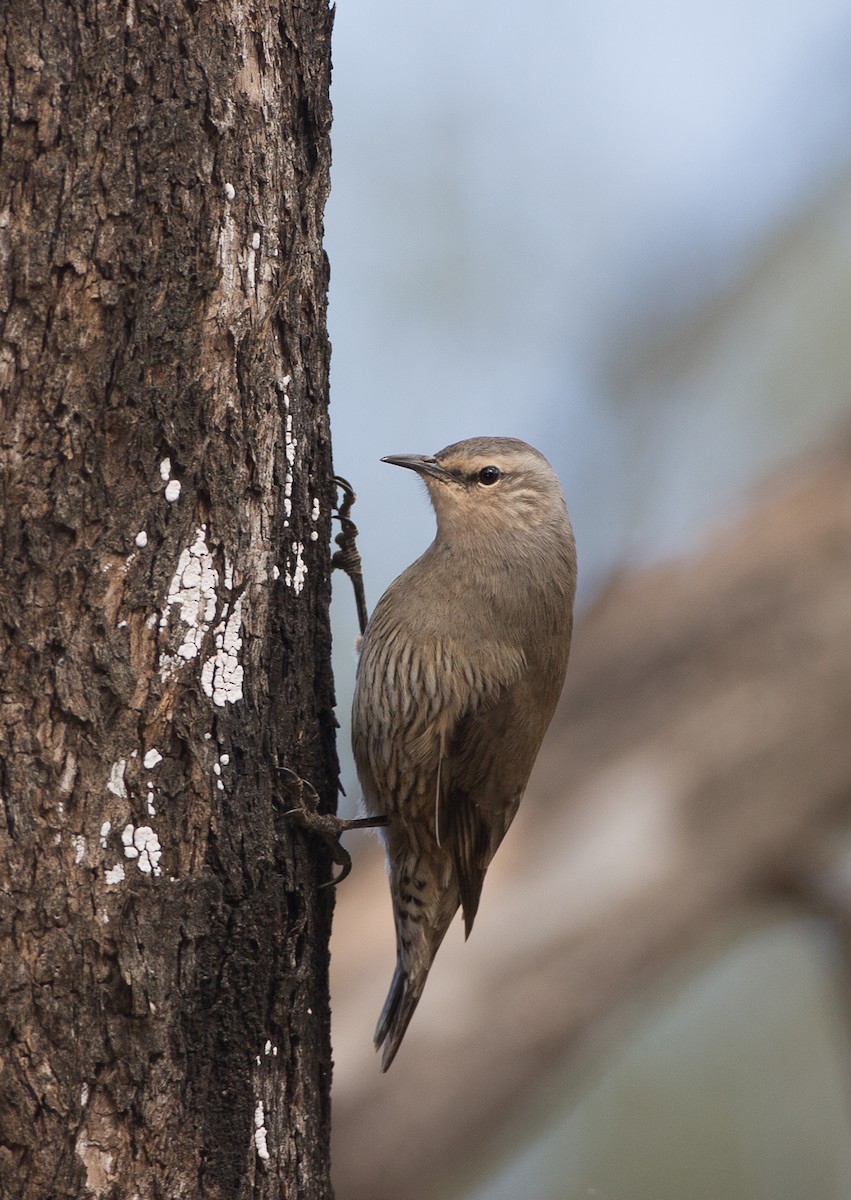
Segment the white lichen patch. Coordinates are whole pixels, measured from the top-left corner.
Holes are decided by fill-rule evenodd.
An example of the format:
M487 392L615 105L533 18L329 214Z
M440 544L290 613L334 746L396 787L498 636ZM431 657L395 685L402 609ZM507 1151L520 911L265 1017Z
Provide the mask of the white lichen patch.
M181 484L179 480L173 479L168 482L164 491L164 498L169 503L173 503L178 500L181 492Z
M235 189L229 181L224 184L224 193L227 200L232 201L235 197Z
M75 835L73 839L75 850L75 865L80 865L84 860L86 852L86 841L84 836L80 835Z
M293 434L293 419L291 413L287 411L285 417L285 453L287 464L284 482L284 499L283 503L285 517L288 521L292 513L293 469L296 456L298 441ZM289 406L289 397L285 394L284 399L287 410Z
M271 574L274 581L277 581L280 577L280 570L277 565L273 565Z
M152 748L146 752L143 759L143 765L145 769L152 769L158 765L164 758L156 748Z
M168 481L171 476L171 461L168 456L161 461L159 470L162 481Z
M254 1124L255 1128L254 1137L255 1146L258 1157L263 1160L269 1160L270 1156L268 1148L268 1132L265 1126L265 1115L264 1106L262 1100L258 1100L255 1110L254 1117Z
M146 547L148 542L148 536L145 530L140 530L136 535L134 539L135 545L140 548Z
M115 885L124 881L125 877L125 871L122 863L117 863L114 867L105 871L105 880L108 885Z
M320 506L318 497L313 497L312 506L310 517L311 521L315 523L318 519L320 514Z
M85 1107L87 1105L89 1097L89 1088L88 1084L84 1082L81 1087L80 1098L80 1103L81 1107Z
M136 827L131 823L126 826L121 835L125 856L131 859L135 859L140 870L147 874L160 875L159 863L162 853L158 836L151 827L147 826Z
M214 631L216 652L202 665L201 680L203 691L218 707L223 707L228 703L235 703L243 698L243 686L244 672L238 657L244 643L241 635L242 625L242 595L234 603L232 612L228 615L228 605L224 609L223 617ZM225 575L232 578L232 571L226 559Z
M174 655L162 653L159 662L161 679L167 680L177 667L199 655L202 642L215 616L219 575L213 563L212 555L206 543L206 525L200 525L196 531L192 544L181 552L175 573L170 583L165 610L159 622L161 630L168 626L173 608L179 608L177 618L184 627L182 640Z
M101 825L100 834L100 845L104 850L107 846L107 841L111 828L111 822L107 820Z
M126 759L122 758L113 763L110 769L109 779L106 786L108 791L112 794L123 799L127 797L127 790L124 778L127 763Z
M303 558L304 550L304 544L296 541L292 548L296 558L293 563L288 562L285 578L286 585L292 588L298 596L302 591L308 568Z

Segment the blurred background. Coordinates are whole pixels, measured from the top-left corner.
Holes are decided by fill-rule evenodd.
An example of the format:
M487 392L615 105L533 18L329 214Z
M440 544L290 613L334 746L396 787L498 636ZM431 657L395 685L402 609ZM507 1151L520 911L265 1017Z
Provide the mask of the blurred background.
M355 875L339 892L334 944L335 1150L337 1200L599 1197L614 1200L851 1196L851 1087L844 917L848 888L845 805L851 798L843 741L851 742L851 707L839 660L851 643L851 459L851 9L841 0L745 0L498 4L364 0L337 6L334 38L332 195L327 210L335 467L354 483L369 606L433 537L432 510L415 478L378 462L385 453L428 452L481 433L522 437L545 452L563 481L580 554L580 619L564 698L520 815L488 878L475 934L465 947L457 929L442 950L405 1045L387 1078L379 1078L370 1038L392 972L394 935L378 847L361 837ZM335 577L335 660L346 805L357 806L358 789L347 745L357 630L350 587ZM535 990L502 980L522 950ZM529 939L543 905L546 930Z

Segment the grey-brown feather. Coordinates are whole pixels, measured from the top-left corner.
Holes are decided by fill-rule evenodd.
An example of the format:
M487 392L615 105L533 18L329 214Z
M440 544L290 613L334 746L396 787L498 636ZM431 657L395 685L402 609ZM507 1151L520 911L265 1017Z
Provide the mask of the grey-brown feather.
M516 812L563 683L570 645L577 564L572 532L557 479L541 454L514 439L474 439L446 448L420 468L438 517L438 533L430 548L390 586L375 608L363 641L353 708L353 746L367 812L390 817L385 837L397 933L398 968L376 1032L376 1044L385 1046L383 1069L392 1061L421 993L436 952L460 904L469 935L479 903L485 873ZM501 469L500 487L477 484L477 472L491 464Z

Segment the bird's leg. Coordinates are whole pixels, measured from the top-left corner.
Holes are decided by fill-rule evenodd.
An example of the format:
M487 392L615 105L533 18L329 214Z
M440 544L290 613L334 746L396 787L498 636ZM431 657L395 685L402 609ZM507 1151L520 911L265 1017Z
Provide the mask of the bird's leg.
M381 827L387 825L389 819L385 816L344 819L332 813L319 813L319 797L313 785L288 767L279 767L280 771L289 777L287 786L295 805L283 815L295 817L303 828L319 836L325 842L334 863L342 868L340 873L328 883L336 885L347 877L352 868L351 857L339 840L343 833L352 829Z
M354 588L358 619L361 636L365 631L368 619L363 580L361 559L356 543L358 529L350 517L350 511L356 499L356 494L350 484L343 477L335 476L333 481L343 494L343 499L333 511L340 521L341 529L334 540L339 547L332 557L332 569L338 568L344 571L351 580Z

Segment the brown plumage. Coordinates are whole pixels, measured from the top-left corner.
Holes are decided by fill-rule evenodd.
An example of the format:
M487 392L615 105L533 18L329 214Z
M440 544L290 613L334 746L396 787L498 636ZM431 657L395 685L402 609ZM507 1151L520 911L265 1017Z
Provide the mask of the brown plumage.
M575 543L558 479L542 455L521 441L505 438L475 438L452 445L433 456L392 456L383 461L415 470L426 483L438 520L435 541L385 592L375 609L364 636L353 708L353 747L367 813L390 818L384 834L397 934L397 969L374 1037L383 1048L382 1070L391 1064L419 999L436 952L459 905L468 936L477 911L485 873L516 812L563 684L569 653L576 578Z

